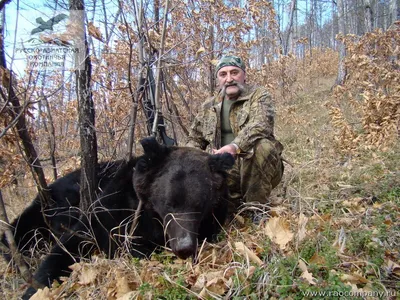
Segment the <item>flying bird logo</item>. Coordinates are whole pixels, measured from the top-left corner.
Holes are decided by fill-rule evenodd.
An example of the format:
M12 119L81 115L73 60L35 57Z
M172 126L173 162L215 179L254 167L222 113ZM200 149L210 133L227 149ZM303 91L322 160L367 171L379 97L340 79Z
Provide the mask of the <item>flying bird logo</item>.
M54 30L53 26L59 23L69 17L65 14L62 13L52 18L47 21L45 21L40 17L36 19L36 23L40 24L39 26L35 28L31 31L31 35L42 32L46 30L54 31L52 30Z

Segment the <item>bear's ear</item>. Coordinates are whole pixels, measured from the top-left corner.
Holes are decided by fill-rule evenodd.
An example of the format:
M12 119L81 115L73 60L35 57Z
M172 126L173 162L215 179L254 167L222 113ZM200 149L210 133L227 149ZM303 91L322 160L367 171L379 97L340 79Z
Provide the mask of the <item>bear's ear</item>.
M142 139L140 142L144 150L144 153L147 155L151 156L156 155L162 152L164 152L164 148L166 148L166 147L158 143L155 137L149 137Z
M226 171L232 168L235 162L234 158L231 154L227 153L222 153L224 154L220 154L210 155L208 162L210 169L214 172L221 172Z
M165 146L158 143L154 137L149 137L141 140L140 142L144 150L144 155L139 159L136 167L140 171L145 171L157 164L163 161L169 152L169 148Z
M159 158L163 159L167 155L169 150L167 146L158 143L155 137L149 137L142 139L140 142L144 150L144 154L149 157L152 158Z

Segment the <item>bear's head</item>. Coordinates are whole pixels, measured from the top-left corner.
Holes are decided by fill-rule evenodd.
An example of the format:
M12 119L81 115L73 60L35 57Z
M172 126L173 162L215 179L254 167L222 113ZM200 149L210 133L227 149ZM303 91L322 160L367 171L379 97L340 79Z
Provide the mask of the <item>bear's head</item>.
M134 176L134 188L139 198L147 205L151 205L152 209L158 214L163 223L164 229L168 243L175 255L183 259L196 254L200 225L204 219L212 216L214 208L218 206L221 201L226 201L227 195L226 177L227 171L234 165L234 159L232 155L226 154L211 155L198 149L185 147L168 147L158 144L154 138L145 138L141 143L145 152L143 156L139 158L136 164Z

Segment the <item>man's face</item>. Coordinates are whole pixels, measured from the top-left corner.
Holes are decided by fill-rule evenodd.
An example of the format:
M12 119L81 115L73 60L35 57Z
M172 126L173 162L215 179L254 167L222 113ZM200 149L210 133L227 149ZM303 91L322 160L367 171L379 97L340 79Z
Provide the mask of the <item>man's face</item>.
M222 91L229 99L234 100L240 95L243 90L246 77L244 71L240 68L233 66L225 66L220 69L217 74L217 78L218 84Z

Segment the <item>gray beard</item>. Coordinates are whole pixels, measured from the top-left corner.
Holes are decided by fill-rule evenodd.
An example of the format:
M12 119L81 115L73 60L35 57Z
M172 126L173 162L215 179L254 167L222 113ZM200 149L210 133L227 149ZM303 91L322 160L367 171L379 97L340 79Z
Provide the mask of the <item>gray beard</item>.
M244 89L245 89L244 85L239 83L235 83L234 85L236 85L239 89L238 96L243 93ZM226 97L226 88L231 85L224 85L220 92L223 99Z

